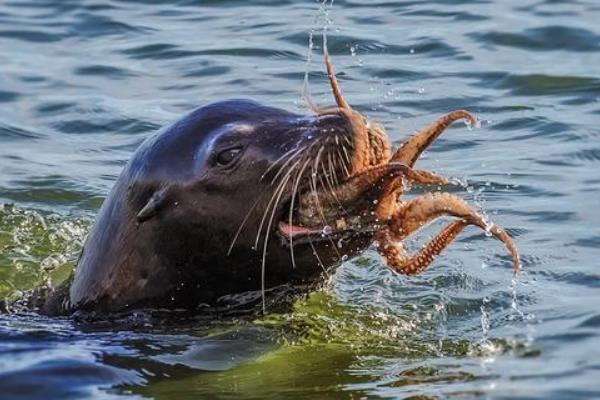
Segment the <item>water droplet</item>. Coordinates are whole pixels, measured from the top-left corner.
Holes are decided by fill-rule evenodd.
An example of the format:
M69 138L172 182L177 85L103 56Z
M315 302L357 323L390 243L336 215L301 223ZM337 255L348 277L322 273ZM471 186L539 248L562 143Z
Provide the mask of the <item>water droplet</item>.
M322 232L323 235L329 235L333 232L333 228L331 226L327 225L323 227Z
M492 232L491 232L494 227L494 223L487 223L486 226L485 230L485 234L487 237L491 237L492 236Z

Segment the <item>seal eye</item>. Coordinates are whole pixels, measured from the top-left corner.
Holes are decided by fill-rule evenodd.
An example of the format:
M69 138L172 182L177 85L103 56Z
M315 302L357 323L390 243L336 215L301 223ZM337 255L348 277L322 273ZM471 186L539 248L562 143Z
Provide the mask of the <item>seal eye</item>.
M222 166L226 166L232 163L242 151L242 147L233 147L235 148L231 148L224 150L217 154L216 159L217 164L221 165Z

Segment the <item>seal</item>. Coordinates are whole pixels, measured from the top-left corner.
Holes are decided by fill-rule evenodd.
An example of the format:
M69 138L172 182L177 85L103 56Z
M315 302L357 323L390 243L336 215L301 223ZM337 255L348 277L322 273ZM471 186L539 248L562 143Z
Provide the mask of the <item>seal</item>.
M342 155L353 152L353 125L344 113L333 112L310 116L303 116L247 100L228 100L198 108L145 141L125 167L104 203L86 240L73 276L50 295L39 311L51 315L67 314L80 310L107 313L145 307L196 309L206 304L211 305L226 295L263 290L284 284L301 285L317 281L324 271L337 264L343 255L351 255L364 249L369 243L372 232L347 230L328 235L310 231L295 242L289 232L302 230L291 223L295 199L306 190L325 191L333 180L341 180L350 166L350 160ZM363 194L358 191L353 197L358 198Z

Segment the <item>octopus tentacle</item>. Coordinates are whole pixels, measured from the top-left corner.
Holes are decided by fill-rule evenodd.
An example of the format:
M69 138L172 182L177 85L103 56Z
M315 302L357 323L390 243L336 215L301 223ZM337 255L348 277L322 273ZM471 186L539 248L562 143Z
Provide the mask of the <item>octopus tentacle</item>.
M464 119L470 124L475 125L478 120L471 114L464 110L456 110L441 117L423 129L415 133L405 142L404 142L392 157L391 161L401 162L412 167L424 150L450 125L457 120Z
M376 191L378 197L385 199L389 198L386 191L385 179L402 182L401 177L411 183L434 184L446 182L443 178L427 171L415 170L401 163L388 163L370 167L361 172L350 177L345 181L328 191L323 193L318 193L319 198L323 201L335 201L339 202L354 201L359 196L370 190ZM309 194L302 199L308 201L315 194ZM387 220L391 214L391 212L385 215ZM384 193L380 194L383 187Z
M343 96L339 85L336 78L335 73L328 50L326 46L324 46L324 55L327 72L328 76L335 99L337 104L339 108L350 110L351 108Z
M384 258L388 266L396 272L407 275L417 275L427 268L433 261L458 235L468 224L465 220L460 220L449 224L428 243L415 254L410 257L406 252L402 243L393 241L390 234L389 230L385 229L377 234L378 247L378 251Z
M398 207L398 200L402 193L404 183L402 177L394 176L389 176L383 186L376 211L377 217L381 220L387 220L392 218ZM407 167L407 172L403 177L407 181L412 184L433 185L446 185L450 182L447 179L432 172L424 170L417 170Z
M371 150L369 138L369 134L364 117L359 113L353 110L342 95L341 89L337 80L332 62L326 46L324 46L324 56L327 73L335 100L338 107L333 109L325 109L319 112L320 115L336 112L345 114L351 123L354 131L353 139L354 147L350 169L352 175L356 174L362 171L371 164Z
M413 169L410 167L406 166L404 177L407 181L414 184L429 185L446 185L450 183L446 178L430 171ZM382 197L390 197L393 193L397 193L397 197L401 194L402 182L397 176L390 176L382 192ZM390 165L398 164L400 163L390 163Z
M389 235L390 240L399 241L404 239L424 225L436 218L445 215L457 217L464 221L469 225L473 225L478 226L502 242L512 257L513 263L513 269L516 273L520 268L519 254L516 247L511 237L500 227L492 223L488 223L462 199L454 195L446 193L436 193L419 196L408 202L402 204L391 217L388 223Z
M398 240L402 240L433 220L444 215L470 220L477 221L483 220L464 200L454 195L447 193L426 193L407 202L401 203L389 220L389 226L393 239Z
M450 183L448 179L442 176L430 171L424 170L418 170L414 169L413 171L419 176L419 179L413 179L413 182L424 185L447 185Z
M332 108L320 109L314 106L310 107L319 115L323 115L337 113L345 115L352 125L354 150L352 156L350 171L352 175L360 172L373 165L377 165L388 162L391 156L391 145L387 134L382 126L374 122L370 122L360 113L352 109L344 97L336 77L332 61L326 46L324 46L324 58L328 77L337 106Z

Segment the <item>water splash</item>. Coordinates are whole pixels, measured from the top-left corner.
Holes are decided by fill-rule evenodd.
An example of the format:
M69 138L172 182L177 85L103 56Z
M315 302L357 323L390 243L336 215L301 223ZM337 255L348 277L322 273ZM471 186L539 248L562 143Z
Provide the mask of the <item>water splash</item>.
M36 210L26 209L10 204L1 204L0 209L0 296L18 296L21 290L30 288L32 282L47 283L52 280L62 280L71 270L80 251L90 223L87 218L68 217Z
M321 30L323 35L323 46L326 46L327 31L333 23L333 21L328 13L333 6L334 0L316 0L320 4L316 15L313 20L312 26L309 32L307 56L301 96L305 103L313 109L309 79L310 69L312 62L313 52L315 48L314 37L315 33L319 30Z

